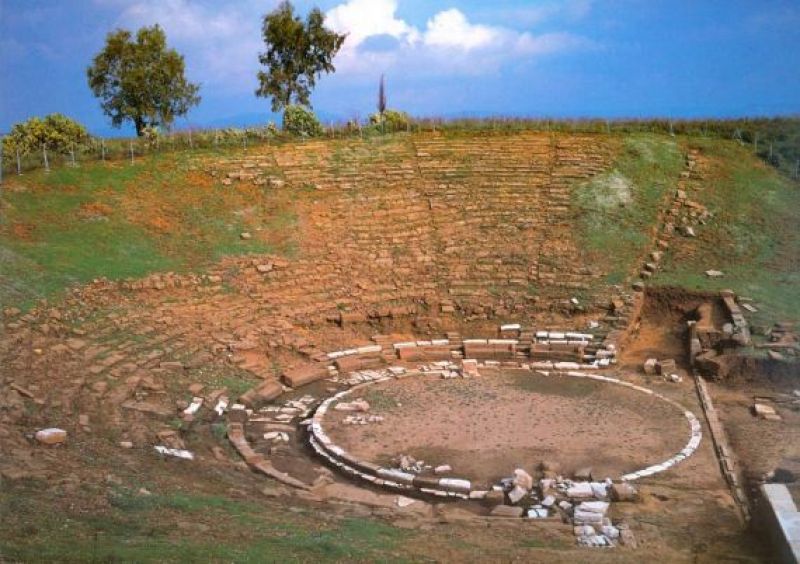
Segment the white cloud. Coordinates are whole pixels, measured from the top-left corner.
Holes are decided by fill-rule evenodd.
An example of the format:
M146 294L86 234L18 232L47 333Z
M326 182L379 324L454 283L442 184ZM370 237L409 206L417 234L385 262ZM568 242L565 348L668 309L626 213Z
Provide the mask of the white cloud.
M260 29L262 15L276 5L278 0L263 2L218 3L207 5L190 0L140 0L124 5L117 22L120 26L132 29L157 23L166 31L168 44L184 54L187 64L187 74L191 80L214 85L215 89L237 92L254 91L256 87L256 74L258 67L258 53L264 50ZM115 0L99 0L107 3Z
M504 29L469 23L465 15L457 9L449 9L436 14L427 23L427 28L424 35L424 41L426 45L437 47L462 48L468 50L488 46L496 42L506 33Z
M421 29L398 15L398 0L346 0L326 12L326 26L348 36L336 60L336 82L370 80L382 72L415 76L492 75L507 61L536 58L591 46L591 42L584 38L561 31L537 33L473 21L459 9L451 8L431 13ZM211 2L196 0L94 0L97 4L119 10L116 25L132 29L157 22L165 29L169 44L177 48L186 58L188 77L205 85L204 93L245 93L254 91L257 86L258 54L265 50L261 35L262 16L276 6L279 0L218 0ZM562 16L568 5L570 12L585 14L591 0L569 0L560 7ZM554 3L545 3L540 13L553 12Z
M543 55L581 49L590 49L596 47L596 43L586 38L569 33L563 32L548 33L536 36L526 32L520 35L515 39L514 48L517 53L531 55Z
M326 24L332 29L340 33L347 32L348 36L345 45L351 49L358 47L366 38L374 36L385 35L411 43L417 40L419 34L415 28L404 21L396 17L397 4L396 0L351 0L344 4L340 4L326 13Z
M337 32L350 34L335 62L339 76L374 76L377 72L412 73L417 76L436 75L472 75L496 72L503 63L514 58L532 58L594 46L592 42L579 36L565 32L534 34L528 31L521 32L511 28L471 22L463 12L454 7L434 13L427 21L424 29L420 30L397 16L397 0L349 0L326 12L328 25ZM392 49L374 50L365 47L370 37L389 36L397 41ZM590 0L569 0L569 13L584 15L590 4ZM554 7L547 5L550 12L556 14Z

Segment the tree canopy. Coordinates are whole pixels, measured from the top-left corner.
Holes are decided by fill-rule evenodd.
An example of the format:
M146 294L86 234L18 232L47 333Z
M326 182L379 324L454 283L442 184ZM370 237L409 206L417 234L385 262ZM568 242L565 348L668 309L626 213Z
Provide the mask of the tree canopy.
M291 3L285 0L273 11L264 16L262 32L267 51L259 55L259 62L268 68L258 72L260 86L256 91L256 96L272 98L272 111L277 111L293 103L310 107L310 94L316 83L316 79L324 72L328 73L336 71L332 62L347 36L338 34L324 27L324 14L317 8L312 9L305 21L295 14Z
M118 127L126 120L133 121L138 135L142 135L145 127L169 126L177 116L185 115L191 107L199 103L199 85L191 83L186 79L184 59L176 50L167 48L165 33L157 24L151 27L143 27L137 31L135 39L129 30L119 29L107 35L105 47L96 55L87 71L88 83L93 92L101 101L102 110L111 118L113 126Z

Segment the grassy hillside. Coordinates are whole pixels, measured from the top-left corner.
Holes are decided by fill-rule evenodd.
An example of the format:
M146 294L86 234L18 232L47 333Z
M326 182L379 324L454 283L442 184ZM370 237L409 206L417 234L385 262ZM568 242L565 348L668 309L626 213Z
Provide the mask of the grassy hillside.
M191 170L189 153L151 156L132 165L125 163L92 163L77 168L65 167L49 173L38 171L6 180L2 204L3 214L0 230L0 303L26 306L36 299L54 295L67 286L103 276L113 279L141 276L154 271L177 271L199 268L225 255L258 252L292 252L293 245L287 230L295 221L294 196L287 191L275 190L266 191L251 185L222 186L203 173ZM254 237L246 242L239 239L242 231L251 231Z
M47 173L39 171L4 178L0 231L0 304L27 307L39 298L57 296L64 288L103 276L113 279L141 276L156 271L201 270L224 255L269 252L293 255L299 246L294 227L312 193L287 186L267 188L239 181L227 186L194 166L196 158L210 153L200 150L150 155L131 165L128 161L84 163L76 168L64 166ZM709 158L711 171L694 198L707 206L715 215L695 240L685 240L669 253L655 282L703 289L729 287L758 301L765 315L800 319L800 240L797 233L800 192L796 184L754 156L750 147L735 142L647 133L620 133L623 149L610 171L576 187L573 205L576 235L593 260L610 265L604 283L620 283L635 269L665 193L675 188L687 147L698 146ZM401 134L364 142L333 140L334 156L346 146L360 159L359 170L380 166L374 155L377 147L390 152L398 143L407 146L415 137ZM723 279L707 279L702 272L713 267L727 273ZM241 148L227 148L221 154L240 155ZM252 240L240 240L243 230L253 233ZM460 131L459 136L475 136L487 133Z
M734 142L693 140L692 145L700 148L709 160L709 171L700 189L689 196L706 206L713 214L712 220L697 230L697 239L683 239L680 245L667 254L663 272L658 275L657 282L678 285L690 288L715 290L729 288L746 297L752 298L760 311L752 319L766 321L775 319L800 320L800 186L752 156L750 151ZM726 274L721 278L708 278L703 273L709 269L718 269Z
M682 154L675 140L667 136L635 134L625 138L623 151L616 161L612 170L577 187L574 205L577 209L576 226L585 245L597 261L610 261L612 268L605 282L611 284L622 283L634 263L648 245L648 231L655 221L666 192L672 188L683 166Z

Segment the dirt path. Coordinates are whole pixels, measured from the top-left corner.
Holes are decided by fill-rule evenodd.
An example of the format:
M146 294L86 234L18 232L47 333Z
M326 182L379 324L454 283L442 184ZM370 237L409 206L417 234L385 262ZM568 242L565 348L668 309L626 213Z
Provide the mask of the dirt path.
M687 425L682 414L667 404L634 391L608 384L568 377L544 377L525 372L487 373L480 378L441 380L430 376L376 384L363 396L372 404L371 413L382 415L385 421L364 426L344 425L345 413L333 411L327 428L331 437L349 452L369 460L389 463L395 457L405 453L434 465L449 463L456 474L476 480L491 481L510 475L516 466L533 470L543 460L558 462L566 474L590 465L599 478L612 477L661 461L683 448L687 439Z

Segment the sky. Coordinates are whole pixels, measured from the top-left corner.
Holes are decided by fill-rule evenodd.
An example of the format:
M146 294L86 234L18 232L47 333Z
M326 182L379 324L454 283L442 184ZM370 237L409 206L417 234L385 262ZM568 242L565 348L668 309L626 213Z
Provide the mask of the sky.
M316 5L326 13L326 26L349 35L334 61L336 73L322 76L312 96L313 108L324 121L366 117L375 110L380 74L385 74L389 106L419 116L461 117L466 116L577 117L722 117L800 114L800 0L316 0L295 0L294 5L303 16ZM157 23L164 27L169 45L185 56L187 78L201 84L202 103L174 124L179 128L261 124L280 118L270 113L270 100L256 97L259 52L265 51L260 29L263 15L276 7L278 0L0 0L0 133L31 116L60 112L85 124L93 134L130 136L132 128L113 129L87 85L86 68L103 45L107 33L117 28L135 29Z

